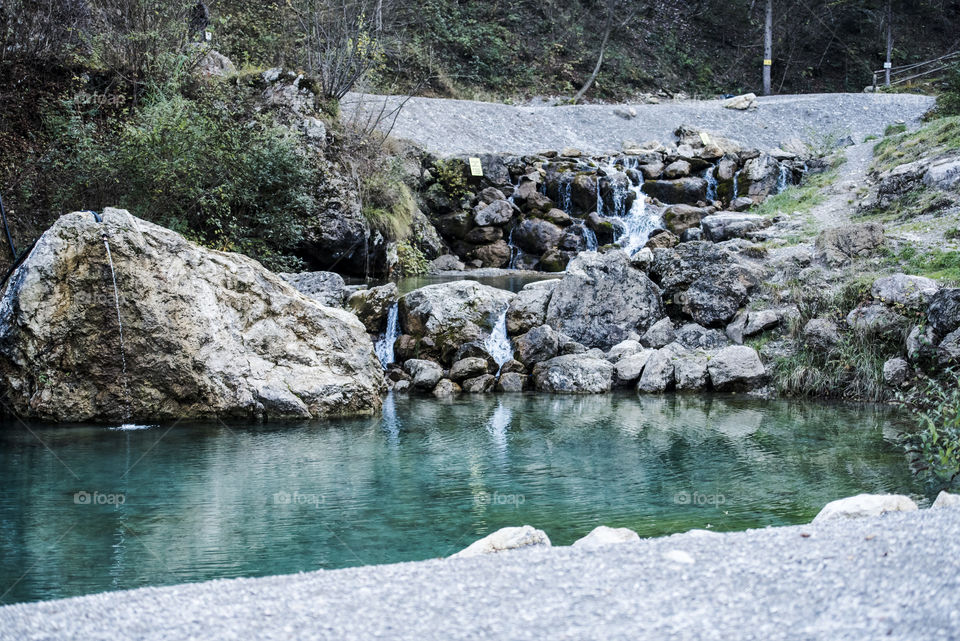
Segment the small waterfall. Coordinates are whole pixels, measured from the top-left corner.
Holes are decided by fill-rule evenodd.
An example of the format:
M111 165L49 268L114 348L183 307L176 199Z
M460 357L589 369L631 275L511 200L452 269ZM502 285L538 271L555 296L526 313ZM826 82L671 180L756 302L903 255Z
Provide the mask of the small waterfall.
M513 348L507 333L506 322L507 309L505 308L499 317L491 332L490 336L484 341L484 346L488 353L492 356L499 367L501 367L507 362L513 358Z
M630 188L636 196L628 212L622 216L626 229L623 235L616 242L629 254L633 254L643 248L649 239L650 233L662 225L661 211L656 210L648 211L645 195L643 191L643 179L641 174L638 184Z
M707 183L706 199L708 203L712 203L718 199L718 182L715 176L716 166L712 166L706 170L704 177Z
M742 170L737 170L734 175L733 180L733 185L732 189L731 202L739 197L739 177Z
M129 391L127 367L125 355L125 348L119 298L119 292L113 260L107 234L105 232L102 236L105 247L112 279L119 333L119 344L122 369L122 385L126 407L124 417L125 424L129 421L132 405Z
M775 194L779 194L786 190L789 186L789 169L786 164L781 163L779 173Z
M558 192L560 208L566 213L570 214L572 210L572 179L570 179L565 175L558 183Z
M508 265L508 269L517 269L518 264L523 255L522 250L514 244L513 235L515 227L512 227L508 236L508 246L511 252L510 259Z
M594 231L584 224L580 223L582 227L587 251L597 251L599 247L597 236Z
M388 311L387 324L386 330L377 341L375 345L375 352L385 370L391 364L395 362L394 345L396 340L400 334L398 318L398 303L395 301Z

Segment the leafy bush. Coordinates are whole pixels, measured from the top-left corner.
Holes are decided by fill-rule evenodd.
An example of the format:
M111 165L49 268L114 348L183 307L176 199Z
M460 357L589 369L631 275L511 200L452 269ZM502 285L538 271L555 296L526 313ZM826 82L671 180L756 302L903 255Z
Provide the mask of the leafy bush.
M421 250L417 247L405 241L400 241L397 246L398 262L399 271L402 276L412 276L421 275L427 273L428 267L428 262Z
M114 205L130 209L134 214L176 230L209 247L246 253L275 269L295 269L300 261L285 253L300 242L305 221L313 204L310 195L315 172L299 149L293 133L266 120L236 121L226 110L178 96L158 95L151 97L123 126L102 133L72 110L48 119L53 134L61 136L61 148L50 157L48 169L59 173L64 185L55 199L64 209L93 208Z
M913 463L914 470L933 485L943 488L956 485L960 479L960 378L954 373L948 373L943 380L930 381L926 388L917 392L922 404L917 416L917 431L906 435L904 441L907 451L915 456Z
M433 166L434 177L445 193L448 197L454 200L459 200L469 192L467 181L464 171L464 166L462 161L451 159L449 160L437 160Z

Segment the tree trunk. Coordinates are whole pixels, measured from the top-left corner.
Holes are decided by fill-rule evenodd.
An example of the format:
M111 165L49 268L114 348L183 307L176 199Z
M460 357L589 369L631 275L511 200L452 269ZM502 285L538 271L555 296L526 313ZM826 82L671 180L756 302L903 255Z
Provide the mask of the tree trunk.
M766 0L766 11L764 35L764 50L763 73L763 91L764 95L771 95L772 44L773 16L773 0Z
M886 23L886 40L887 38L885 73L885 83L888 88L891 84L892 55L893 47L892 18L893 14L892 9L892 0L887 0Z
M605 50L611 34L613 24L614 2L608 2L607 7L607 18L605 30L597 62L592 73L586 82L572 100L572 104L577 104L593 84L601 68L605 54Z

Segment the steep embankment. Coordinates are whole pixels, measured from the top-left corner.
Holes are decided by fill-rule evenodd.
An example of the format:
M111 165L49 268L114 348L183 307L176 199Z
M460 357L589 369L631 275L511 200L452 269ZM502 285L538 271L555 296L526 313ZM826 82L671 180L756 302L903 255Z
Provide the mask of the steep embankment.
M648 140L671 141L678 126L685 125L707 130L757 148L773 148L784 142L797 139L817 144L832 136L849 136L857 143L869 135L880 136L887 125L900 121L913 124L934 105L933 97L901 94L811 94L758 98L756 110L740 111L723 108L723 101L690 101L635 105L522 106L468 101L412 98L403 105L394 124L385 118L393 136L410 140L437 154L446 155L492 153L522 154L573 146L590 155L621 151L625 142L639 143ZM387 113L399 106L403 98L352 94L343 101L344 117L376 115L387 104Z

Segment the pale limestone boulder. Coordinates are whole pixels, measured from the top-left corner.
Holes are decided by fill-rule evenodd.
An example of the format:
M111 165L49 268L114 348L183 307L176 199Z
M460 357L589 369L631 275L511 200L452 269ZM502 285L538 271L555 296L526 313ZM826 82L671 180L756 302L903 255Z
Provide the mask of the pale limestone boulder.
M830 502L818 513L813 522L818 523L832 520L873 517L889 512L904 511L914 511L918 509L916 503L907 496L899 495L881 495L861 494L859 495Z
M476 541L466 548L455 554L449 558L467 558L496 553L523 548L538 547L543 548L551 546L551 542L545 532L528 525L518 527L506 527L496 531L485 537Z

